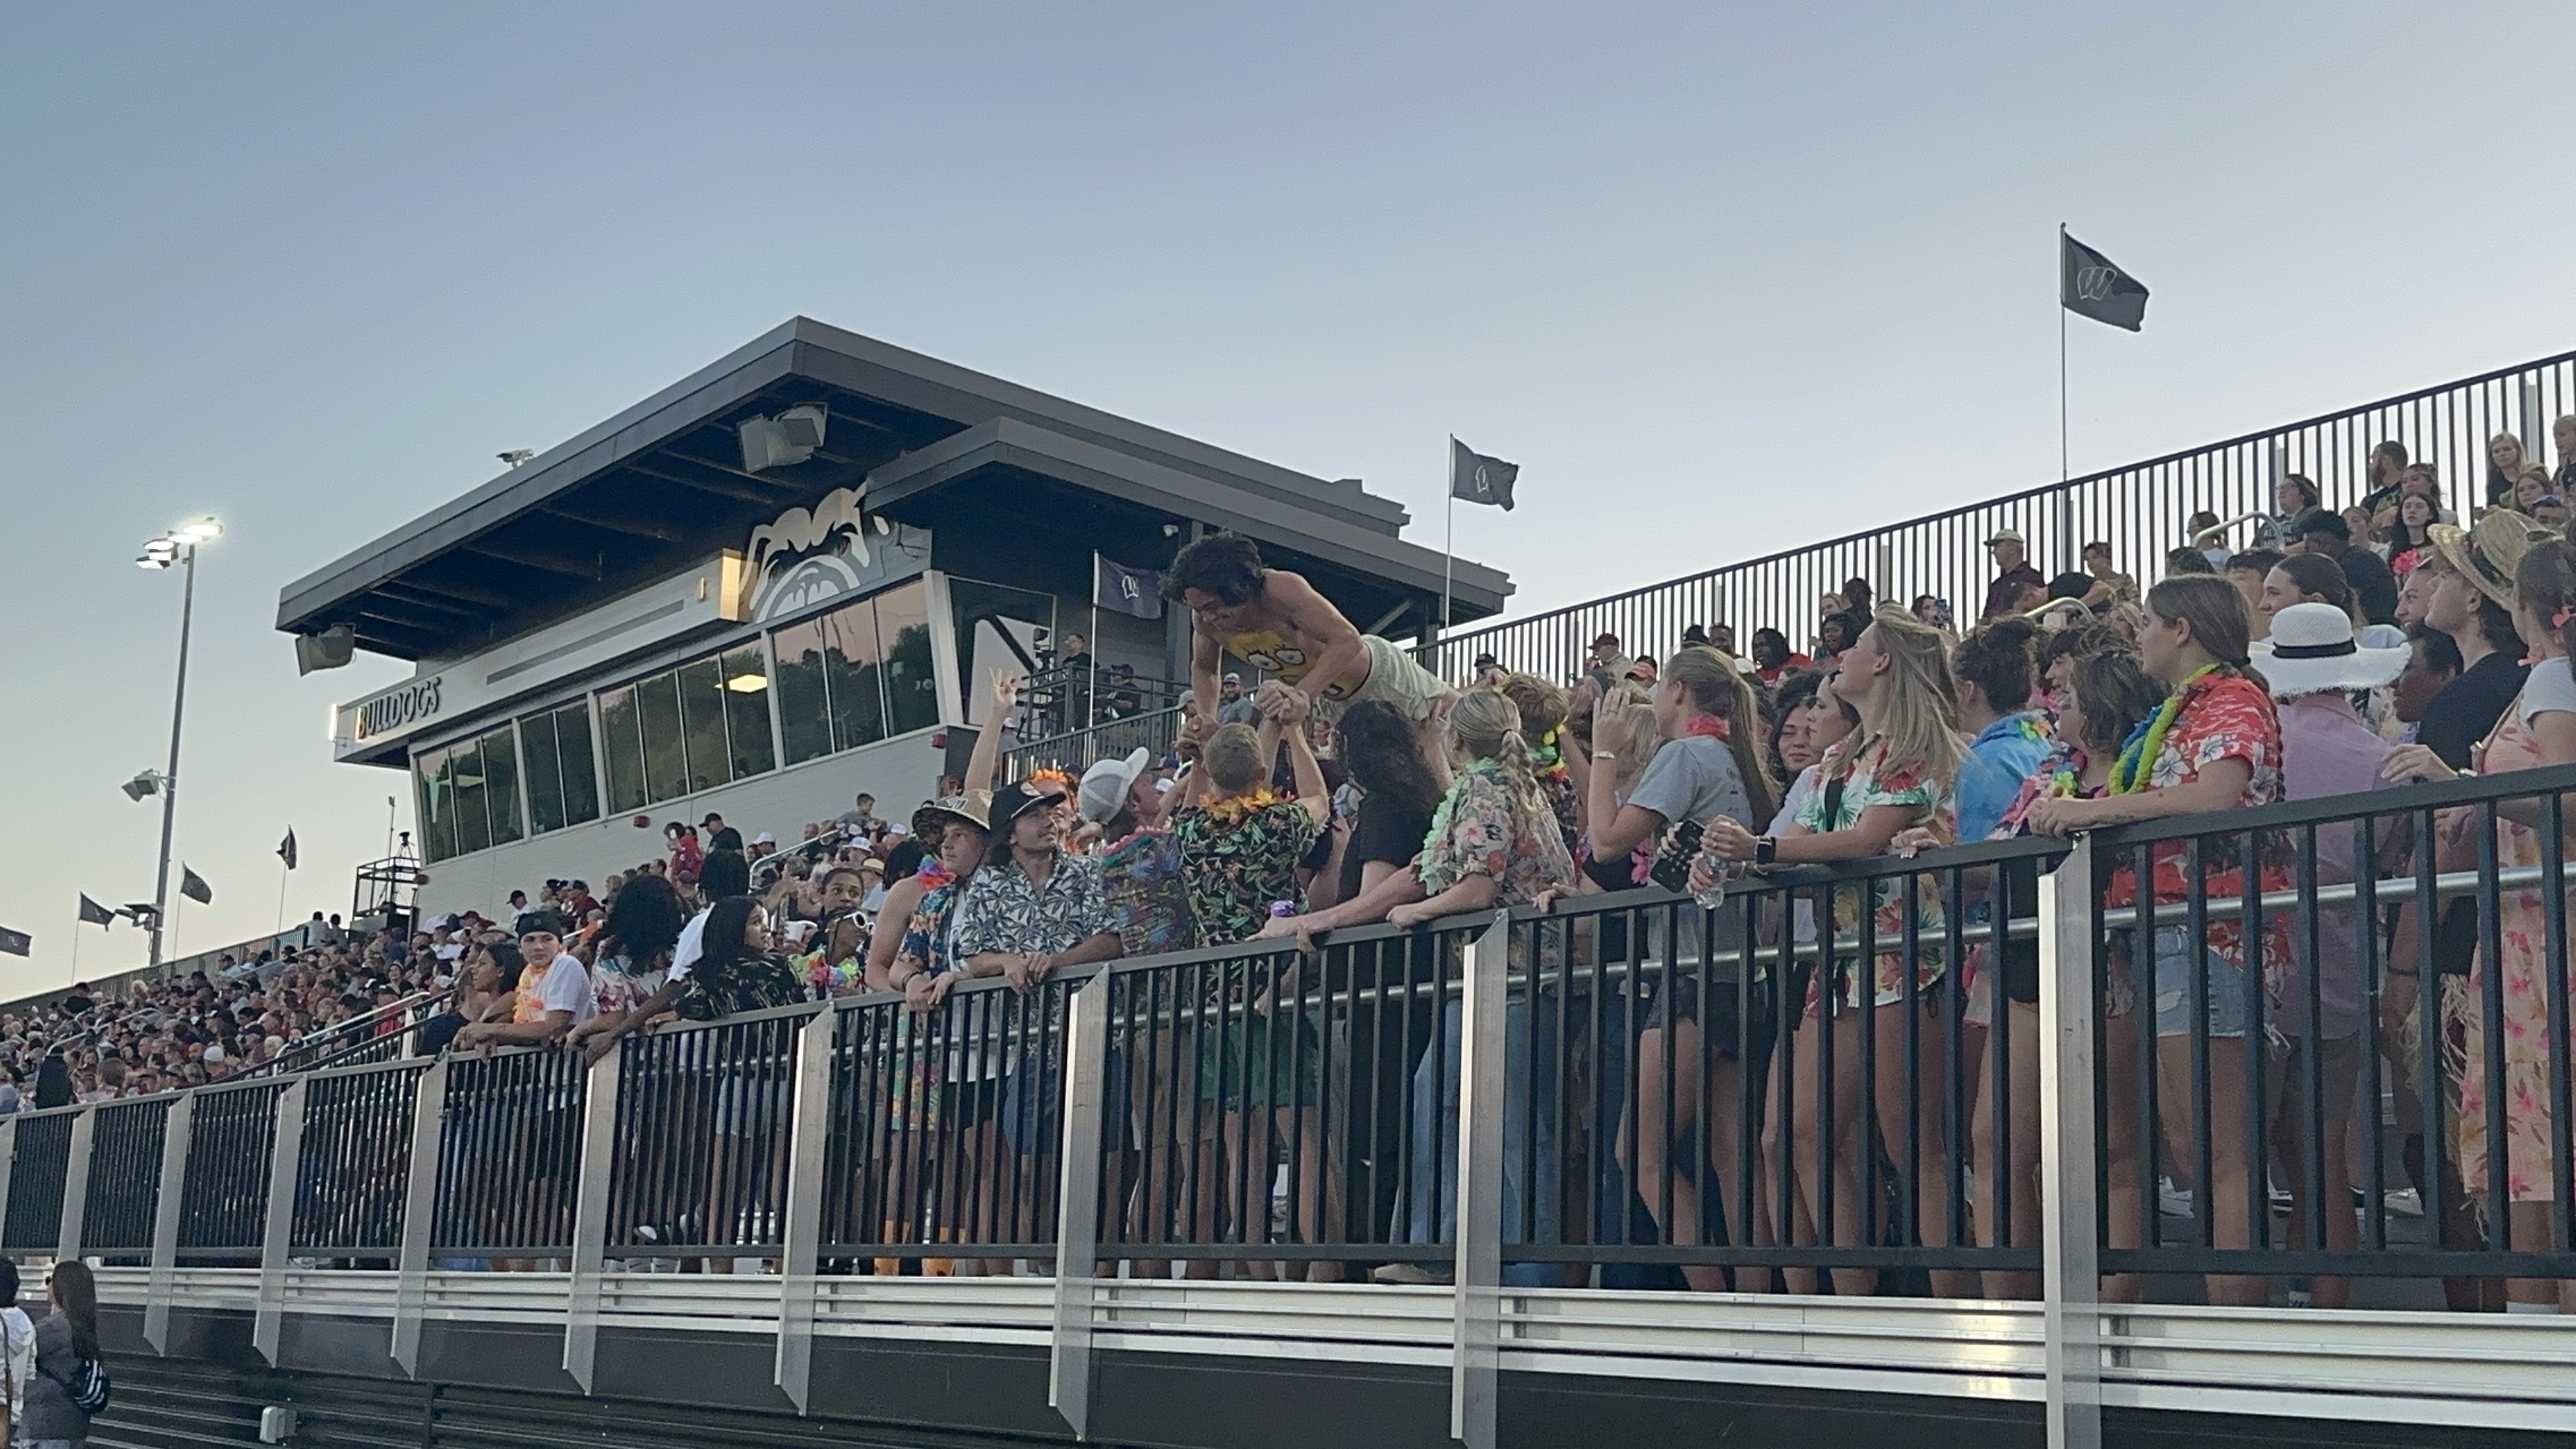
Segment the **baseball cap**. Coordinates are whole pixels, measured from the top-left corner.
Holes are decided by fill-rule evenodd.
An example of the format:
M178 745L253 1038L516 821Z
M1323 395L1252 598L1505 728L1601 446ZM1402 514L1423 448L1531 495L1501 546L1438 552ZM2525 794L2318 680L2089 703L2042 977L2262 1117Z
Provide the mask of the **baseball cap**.
M754 837L753 844L776 844L776 837L772 832L763 831Z
M1607 647L1616 648L1620 646L1620 638L1613 633L1605 632L1595 638L1592 642L1592 648Z
M702 827L718 824L722 821L721 814L714 812L710 812L699 822Z
M989 813L989 828L997 829L1034 810L1047 807L1056 797L1053 792L1040 792L1024 782L1015 782L994 793Z
M1480 672L1486 670L1497 667L1498 663L1496 656L1489 652L1478 654L1473 662L1473 667Z
M1123 758L1108 758L1096 762L1086 770L1078 786L1077 801L1079 812L1085 822L1097 825L1105 824L1118 813L1135 780L1145 769L1150 757L1147 749L1139 747Z
M563 938L571 935L571 927L561 914L548 910L539 910L526 913L520 918L516 935L522 938L532 934L543 933Z
M1229 672L1223 676L1223 683L1230 684L1241 684L1241 677L1239 673Z

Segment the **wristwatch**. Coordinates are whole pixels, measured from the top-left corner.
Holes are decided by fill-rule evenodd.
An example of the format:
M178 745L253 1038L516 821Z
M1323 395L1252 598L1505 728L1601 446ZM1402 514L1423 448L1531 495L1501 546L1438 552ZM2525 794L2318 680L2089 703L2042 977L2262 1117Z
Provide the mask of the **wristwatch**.
M1776 862L1777 838L1769 834L1756 838L1755 845L1754 864L1758 867L1768 867Z

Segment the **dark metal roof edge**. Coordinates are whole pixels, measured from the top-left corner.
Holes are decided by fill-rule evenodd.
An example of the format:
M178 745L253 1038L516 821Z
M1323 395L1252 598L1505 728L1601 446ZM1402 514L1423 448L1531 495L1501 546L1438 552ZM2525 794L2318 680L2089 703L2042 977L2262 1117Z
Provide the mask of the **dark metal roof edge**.
M1041 421L1100 435L1111 440L1295 493L1314 493L1328 505L1399 527L1411 522L1409 511L1398 501L1370 493L1356 481L1324 479L1001 378L801 316L790 324L798 340L941 387L1030 414Z
M869 504L883 508L992 464L1014 466L1243 532L1436 596L1442 584L1441 554L1421 546L1273 501L1260 495L1019 420L1004 418L977 426L877 469L869 478ZM1455 559L1449 585L1459 604L1498 612L1514 589L1507 575L1482 563Z
M276 627L285 632L337 604L384 583L407 568L586 481L613 462L686 428L789 372L799 319L795 319L514 469L347 554L282 589Z

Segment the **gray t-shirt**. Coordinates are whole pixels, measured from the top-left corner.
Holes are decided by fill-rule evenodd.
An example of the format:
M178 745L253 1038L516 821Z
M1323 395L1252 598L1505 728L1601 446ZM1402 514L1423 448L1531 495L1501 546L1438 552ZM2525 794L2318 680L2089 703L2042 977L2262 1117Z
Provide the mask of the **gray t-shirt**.
M1723 814L1752 830L1760 828L1753 819L1750 799L1730 746L1718 739L1705 735L1687 737L1661 746L1626 802L1661 815L1667 827L1681 821L1703 822ZM1680 949L1676 956L1676 970L1698 960L1703 912L1687 903L1680 910ZM1718 950L1740 949L1743 943L1743 917L1740 905L1731 898L1713 916ZM1731 967L1712 966L1711 980L1733 980ZM1652 949L1661 949L1660 920L1654 925Z

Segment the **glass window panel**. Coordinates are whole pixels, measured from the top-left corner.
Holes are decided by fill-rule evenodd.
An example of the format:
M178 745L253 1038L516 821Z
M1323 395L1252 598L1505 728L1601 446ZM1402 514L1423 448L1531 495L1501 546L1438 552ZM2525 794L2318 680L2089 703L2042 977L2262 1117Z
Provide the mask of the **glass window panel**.
M875 600L890 732L900 734L934 726L941 721L934 669L925 585L916 581L886 592Z
M518 721L525 766L529 821L532 833L541 834L562 828L567 822L564 817L557 746L557 722L554 713L540 713Z
M452 779L457 853L462 854L488 848L492 842L487 807L486 777L477 741L467 740L451 748L448 775Z
M610 807L621 814L640 811L648 804L642 756L639 713L634 690L631 686L602 693L599 697Z
M775 692L786 762L791 765L830 753L832 749L822 622L818 620L808 620L777 630L771 635L776 662Z
M556 746L560 765L564 823L570 825L596 820L600 813L587 701L578 701L554 712Z
M863 601L832 612L821 619L825 640L826 674L829 682L835 749L848 750L886 738L884 703L879 678L877 638L872 604Z
M455 854L452 793L452 782L446 775L447 754L445 750L415 752L413 762L418 794L417 819L423 853L429 861L443 860Z
M953 577L948 584L958 658L957 677L964 694L962 719L980 728L992 722L988 679L996 673L1033 671L1039 654L1053 638L1055 600L1051 595ZM895 631L888 628L889 643Z
M769 772L775 765L769 706L771 690L765 652L757 641L725 653L718 662L722 678L733 777L738 779Z
M492 844L498 845L517 841L525 835L520 809L519 764L513 726L505 725L482 736L480 744Z
M682 708L688 792L697 792L725 784L732 778L726 739L724 692L718 659L709 657L684 665L674 673Z
M650 800L656 802L677 797L687 791L687 775L682 738L679 699L675 675L663 674L635 684L642 733L646 783Z

